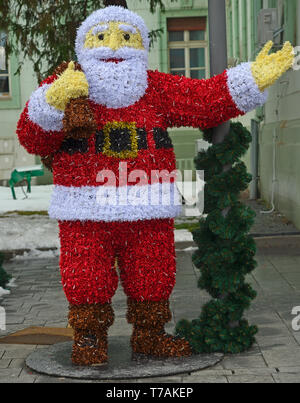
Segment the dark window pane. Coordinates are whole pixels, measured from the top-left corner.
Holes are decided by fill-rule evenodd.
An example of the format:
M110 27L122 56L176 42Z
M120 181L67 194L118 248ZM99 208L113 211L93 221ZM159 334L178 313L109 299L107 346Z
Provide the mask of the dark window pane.
M191 41L200 40L205 40L205 31L201 30L201 31L199 30L195 30L197 31L190 31L190 39Z
M0 32L0 46L4 47L6 46L6 42L7 34L3 32Z
M204 79L206 78L206 74L205 70L191 70L191 78L196 79Z
M205 67L205 52L204 48L197 48L193 49L190 49L190 67Z
M9 93L9 82L8 77L2 76L0 76L0 93L7 93L5 94Z
M172 70L171 73L173 75L185 76L185 70Z
M184 41L184 32L182 31L173 31L169 32L169 40L170 42L179 41Z
M170 67L173 68L184 68L185 66L185 60L184 49L170 49Z

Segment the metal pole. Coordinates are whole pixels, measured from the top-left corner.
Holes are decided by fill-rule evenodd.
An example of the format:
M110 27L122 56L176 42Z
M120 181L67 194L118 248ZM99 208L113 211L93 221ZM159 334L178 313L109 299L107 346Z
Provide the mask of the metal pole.
M210 61L210 73L211 77L222 73L228 67L227 50L226 20L226 9L225 0L208 0L209 33ZM230 122L227 122L214 129L213 143L215 144L222 143L224 139L229 132L230 126Z
M210 52L210 72L211 77L222 73L228 67L227 50L226 20L226 9L225 0L208 0L209 30ZM230 129L230 122L228 121L219 126L214 129L213 138L213 144L218 144L223 142ZM223 168L223 172L227 172L231 169L232 165L225 165ZM222 211L222 215L226 217L231 208L229 207ZM232 322L228 325L232 328L238 326L238 322ZM219 297L222 301L227 298L228 294L224 294Z

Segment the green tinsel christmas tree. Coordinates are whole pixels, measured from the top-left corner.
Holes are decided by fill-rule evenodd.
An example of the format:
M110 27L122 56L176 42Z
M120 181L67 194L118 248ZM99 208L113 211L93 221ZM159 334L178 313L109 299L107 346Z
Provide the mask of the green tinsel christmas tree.
M4 259L3 255L0 252L0 287L5 288L7 284L8 284L11 279L11 276L8 274L6 272L3 268L2 266Z
M256 326L251 326L243 317L244 311L249 308L252 301L256 296L256 292L245 281L245 276L254 270L256 266L255 256L256 252L255 240L249 235L249 231L254 221L255 213L239 201L240 192L246 190L252 178L241 159L248 149L252 139L248 130L239 123L231 123L230 132L222 143L213 145L205 152L200 152L195 160L196 169L205 171L205 209L206 219L200 219L200 228L193 232L194 240L198 247L197 251L193 255L193 262L200 271L199 288L204 289L214 298L204 306L199 318L192 321L182 320L176 325L176 333L190 342L194 353L213 352L238 353L247 350L255 342ZM213 143L213 134L210 129L204 133L204 140Z

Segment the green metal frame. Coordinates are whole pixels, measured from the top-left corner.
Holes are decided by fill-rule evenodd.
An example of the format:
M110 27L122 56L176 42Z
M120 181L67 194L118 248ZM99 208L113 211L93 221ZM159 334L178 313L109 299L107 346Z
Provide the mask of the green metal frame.
M16 200L16 196L14 186L18 183L24 180L28 181L27 182L27 192L31 194L31 181L32 177L44 176L44 171L42 166L40 169L36 169L27 171L19 172L17 168L12 172L11 177L9 181L9 185L11 189L12 195L14 200Z

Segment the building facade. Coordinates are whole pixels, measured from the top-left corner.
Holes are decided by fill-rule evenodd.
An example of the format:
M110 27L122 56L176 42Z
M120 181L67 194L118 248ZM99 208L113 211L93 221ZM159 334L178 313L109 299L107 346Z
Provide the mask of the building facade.
M257 151L258 155L259 178L258 185L261 198L269 202L271 209L275 208L281 212L300 229L300 108L300 70L296 68L286 73L269 91L269 98L265 107L256 112L256 120L259 125L259 146ZM286 40L290 41L295 47L300 45L300 0L227 0L228 33L228 47L229 57L235 62L252 60L259 51L262 44L259 32L263 31L262 23L266 23L272 14L276 16L274 24L275 30L272 29L276 45L279 49ZM267 15L262 18L258 18L263 9Z

